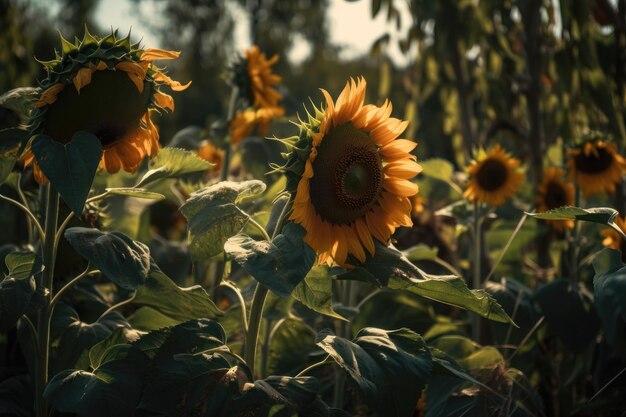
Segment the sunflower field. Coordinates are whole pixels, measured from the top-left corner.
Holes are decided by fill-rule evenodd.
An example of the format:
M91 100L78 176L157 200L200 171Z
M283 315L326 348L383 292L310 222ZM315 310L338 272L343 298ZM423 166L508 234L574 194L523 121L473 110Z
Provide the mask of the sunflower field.
M0 0L0 417L331 417L352 416L409 417L626 417L626 0ZM337 32L368 45L356 53L336 39Z

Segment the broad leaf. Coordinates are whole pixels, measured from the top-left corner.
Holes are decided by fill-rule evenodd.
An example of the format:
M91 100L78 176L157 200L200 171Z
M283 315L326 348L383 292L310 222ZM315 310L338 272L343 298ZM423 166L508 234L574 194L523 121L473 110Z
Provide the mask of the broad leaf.
M150 255L149 248L141 242L135 241L120 232L104 233L96 229L75 227L65 230L65 236L75 250L83 257L89 261L91 265L99 269L110 280L124 289L135 289L144 284L150 269Z
M324 330L317 335L316 343L330 355L358 386L368 401L373 404L378 412L386 416L407 416L412 414L421 392L429 378L432 366L431 355L422 338L417 334L407 329L389 331L373 328L367 328L360 330L353 342L334 335L328 330Z
M5 262L8 272L4 278L0 283L0 331L6 331L13 327L21 316L33 310L40 305L40 301L37 296L37 276L42 272L42 266L40 257L31 252L13 252L6 255Z
M60 143L45 135L39 135L33 141L31 147L40 168L73 212L80 217L102 155L102 147L98 138L93 134L86 132L77 132L69 143L65 144Z
M288 223L282 228L282 233L275 237L272 242L262 241L255 241L247 235L239 235L229 239L224 246L224 250L251 275L258 281L277 295L283 297L290 295L296 287L305 277L315 262L316 253L302 240L306 232L300 225L293 223Z
M525 213L530 216L538 219L547 220L578 220L585 221L607 225L616 231L626 240L626 235L614 221L615 217L619 214L616 209L606 207L585 209L577 207L566 206L539 213Z
M307 307L319 313L332 317L344 320L346 319L334 311L332 305L332 286L333 278L329 273L328 268L324 266L315 266L309 272L303 281L299 283L293 291L292 296Z
M270 375L294 375L306 367L311 353L318 350L314 344L315 332L303 322L295 318L286 318L276 327L272 331L272 336L269 351L269 362L268 371Z
M188 221L191 254L193 259L200 260L209 258L222 252L226 240L240 232L247 221L248 215L239 209L235 204L247 198L262 193L265 189L265 185L262 181L252 180L253 181L235 182L224 181L193 193L187 201L180 209Z
M594 260L594 266L596 273L594 280L594 284L595 304L602 323L605 336L608 342L612 345L622 350L626 347L626 266L621 262L619 252L609 249L604 249L601 253L600 258L608 258L608 261L601 262L601 259Z
M198 285L187 288L178 287L173 281L160 271L152 271L148 276L144 286L138 289L132 304L148 306L158 311L164 315L178 322L181 322L199 317L214 318L223 314L213 302L207 293L202 287Z
M420 161L420 164L423 168L422 174L436 179L447 183L451 182L454 171L453 165L448 161L444 159L439 158L427 159L429 160Z
M375 255L361 266L342 274L338 278L360 280L373 283L380 286L386 286L392 289L399 289L406 290L427 298L471 311L491 320L507 323L513 323L511 319L496 301L484 290L468 290L464 280L459 277L451 275L440 276L429 275L414 265L400 252L391 246L387 247L377 242Z
M178 148L165 147L161 149L156 157L150 162L150 170L146 172L137 185L138 188L160 179L176 177L184 174L196 172L206 171L212 168L213 164L201 158L194 152Z

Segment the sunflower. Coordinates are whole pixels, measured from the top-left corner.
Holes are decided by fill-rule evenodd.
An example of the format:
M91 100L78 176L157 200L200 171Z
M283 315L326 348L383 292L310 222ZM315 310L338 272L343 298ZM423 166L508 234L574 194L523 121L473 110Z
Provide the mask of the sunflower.
M121 169L134 173L145 157L154 157L159 151L159 132L152 120L152 115L160 110L174 111L174 102L171 96L160 91L165 84L175 91L185 90L191 82L185 85L173 80L152 62L161 59L177 59L180 52L155 49L140 49L138 44L131 44L129 36L119 40L115 33L103 38L94 37L86 29L83 39L73 44L62 38L62 54L52 61L43 63L47 72L47 78L43 81L40 95L34 103L30 121L32 135L44 134L65 145L77 131L88 131L98 137L103 149L100 167L113 174ZM32 152L28 148L23 156L24 166L33 165L35 179L42 184L47 182Z
M574 149L566 151L569 158L567 164L570 171L569 178L574 179L584 195L586 196L599 193L614 192L616 185L622 181L622 175L626 170L626 161L618 152L615 143L607 143L601 140L590 140Z
M205 140L200 143L198 150L198 156L203 159L214 164L213 172L219 172L221 168L223 157L224 152L208 141Z
M614 229L610 228L605 228L600 232L603 237L604 238L602 242L603 246L617 250L619 250L622 254L622 260L626 262L626 241L624 241L623 237L617 233ZM614 220L616 224L622 231L626 232L626 218L619 215L617 215Z
M279 106L274 107L260 108L256 110L251 108L238 112L230 125L231 133L231 143L236 144L240 143L241 140L252 135L256 127L256 133L262 136L268 133L270 123L273 119L284 115L284 108Z
M406 139L397 139L409 122L390 117L392 106L387 100L381 107L364 104L366 82L362 77L355 81L350 79L335 103L327 91L322 90L326 103L325 110L315 109L315 116L309 115L308 122L300 122L301 135L285 140L291 146L286 165L282 168L288 179L287 189L295 195L290 220L300 224L306 231L304 241L318 253L318 263L348 266L356 261L365 262L367 255L375 255L375 239L385 244L398 226L412 226L410 197L418 193L418 186L409 180L422 170L415 157L409 153L418 145Z
M565 206L570 206L574 205L574 198L575 190L573 184L564 180L564 170L554 167L550 167L545 170L543 174L543 179L538 189L538 193L536 199L537 210L541 212L550 210ZM574 226L574 220L567 220L565 221L547 221L548 224L557 231L561 232L567 229L572 229Z
M480 152L476 159L472 161L468 171L470 177L468 187L463 195L471 201L477 201L481 203L485 203L491 206L499 206L505 203L507 199L514 195L520 187L524 179L524 174L518 171L520 163L518 159L512 157L497 144L487 152Z

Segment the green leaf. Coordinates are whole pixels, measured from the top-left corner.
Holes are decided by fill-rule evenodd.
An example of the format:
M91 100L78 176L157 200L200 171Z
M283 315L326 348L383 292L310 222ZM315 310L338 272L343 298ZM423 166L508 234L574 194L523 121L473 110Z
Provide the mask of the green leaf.
M429 299L469 310L491 320L507 323L514 323L511 319L496 301L487 293L483 290L469 290L462 278L451 275L440 276L432 275L426 273L414 265L400 252L391 246L387 247L376 241L375 255L361 266L341 275L340 278L361 280L374 283L380 286L386 286L392 289L399 289L409 291Z
M143 331L149 331L178 324L179 320L173 319L153 308L146 306L137 309L133 314L128 317L129 324L135 329Z
M29 136L29 132L21 128L15 127L13 128L8 128L0 130L0 155L5 156L16 156L20 146L27 140Z
M160 179L176 177L185 174L196 172L207 171L215 165L199 157L196 153L183 149L177 148L163 147L159 152L155 158L150 162L150 170L146 172L139 182L136 187L140 187Z
M585 209L577 207L566 206L539 213L525 213L530 216L538 219L547 220L578 220L585 221L607 225L615 230L626 240L626 234L618 227L614 221L615 217L619 214L615 209L606 207Z
M418 261L433 260L437 258L439 250L437 247L430 247L424 244L419 244L403 251L404 256L411 261Z
M282 233L275 237L272 242L262 241L255 241L247 235L239 235L229 239L224 246L224 250L251 275L258 281L277 295L281 297L289 296L305 277L315 262L316 254L303 240L306 231L300 225L289 222L282 228Z
M0 415L4 416L19 417L27 417L32 416L32 412L34 401L34 393L32 387L31 376L27 373L9 377L0 382Z
M292 296L307 307L319 313L342 320L346 320L344 317L334 311L332 305L332 285L333 279L329 272L327 267L323 266L315 266L309 272L303 281L299 283L293 291Z
M15 165L16 157L0 156L0 185L4 184L7 180L13 169Z
M64 234L66 238L75 250L83 257L89 261L91 265L97 268L110 280L122 288L132 290L143 285L150 270L150 252L148 247L140 242L134 241L120 232L104 233L96 229L74 227L66 230Z
M615 251L605 248L604 252L613 259L613 265L605 271L596 268L596 274L593 281L594 285L595 305L602 323L605 337L610 344L623 352L626 347L626 265L620 262L622 267L616 268L617 256L620 254ZM597 264L594 260L594 268Z
M32 104L38 97L40 92L40 88L30 87L22 87L13 89L5 93L0 96L0 106L7 108L16 112L23 118L27 118L32 108Z
M312 329L299 319L293 318L286 318L280 322L280 324L272 330L272 337L269 352L269 360L268 371L270 375L284 375L295 374L302 370L306 366L309 361L309 355L317 349L314 343L315 333Z
M76 364L77 369L89 370L98 368L101 364L104 358L112 356L107 351L117 346L123 345L138 340L141 336L142 333L134 329L126 327L117 327L108 337L92 346L88 351L84 351L80 358Z
M231 237L240 232L247 221L248 215L239 209L236 204L249 197L255 196L265 191L265 184L257 179L252 181L234 182L224 181L195 192L191 196L179 209L188 221L190 245L190 250L193 260L199 260L206 259L223 252L225 242Z
M365 328L358 333L353 342L334 335L327 329L319 333L316 339L317 345L327 352L358 386L366 398L382 416L405 416L412 415L420 394L430 375L432 364L431 355L422 338L417 334L405 328L389 331L373 328Z
M583 286L578 285L572 286L569 281L562 279L557 279L544 285L537 290L535 297L543 313L551 331L558 336L567 349L575 353L582 353L593 343L600 328L600 322L595 308L593 304L593 298Z
M204 289L198 285L187 288L180 288L173 281L160 271L151 271L148 276L144 286L138 289L132 304L148 306L158 311L168 317L178 322L182 322L200 317L214 318L223 314L210 298Z
M141 397L143 385L143 376L149 364L149 360L144 353L130 345L125 345L122 351L116 351L116 358L109 360L104 358L100 367L91 372L71 369L64 370L52 378L45 389L44 396L53 407L62 412L75 413L82 417L131 417L135 415L135 408Z
M420 161L420 164L423 168L422 174L429 177L448 183L452 182L452 176L454 172L454 168L452 164L448 161L444 159L438 158L434 158L423 161Z
M120 195L132 197L137 198L153 200L161 200L166 197L162 194L148 191L142 188L129 188L106 188L107 194Z
M36 297L36 277L42 272L42 266L41 259L35 254L31 252L12 252L5 256L5 263L9 272L0 283L0 331L5 332L12 328L22 315L39 306L38 300Z
M99 139L93 134L86 132L77 132L69 143L64 144L57 142L48 136L42 135L37 136L32 143L31 147L40 168L73 212L80 217L102 155L102 149Z

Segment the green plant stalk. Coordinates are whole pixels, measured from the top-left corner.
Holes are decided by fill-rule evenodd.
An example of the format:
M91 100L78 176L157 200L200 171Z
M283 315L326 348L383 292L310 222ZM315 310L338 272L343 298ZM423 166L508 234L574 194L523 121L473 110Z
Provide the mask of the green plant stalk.
M42 284L47 291L44 306L40 309L39 314L37 331L38 337L40 357L36 368L35 383L35 411L37 417L47 417L47 407L43 395L48 379L49 348L50 330L50 309L48 308L53 297L53 283L56 254L55 238L57 226L59 206L59 194L51 184L47 186L46 209L45 227L43 245L43 263Z
M568 246L569 270L569 277L572 287L576 285L578 281L578 264L577 260L578 256L577 248L578 226L578 222L574 221L574 226L569 232ZM575 185L575 206L580 208L580 191L579 187Z
M224 149L224 153L222 161L222 167L220 175L220 181L223 181L227 180L230 166L231 150L232 145L229 132L227 142ZM236 110L237 99L239 94L239 88L235 86L232 90L231 93L228 110L227 119L228 124L227 129L229 129L231 123L235 116Z
M344 370L336 366L335 372L334 407L343 409L346 376ZM356 290L352 281L347 281L343 283L342 304L346 307L350 307L356 305ZM352 330L350 321L340 323L340 336L346 339L350 340Z
M472 251L473 259L472 266L473 270L472 277L473 282L472 289L480 289L482 284L481 279L481 245L482 241L481 230L481 221L479 213L479 204L477 200L474 201L473 236L473 246ZM480 317L474 313L472 316L472 338L475 342L480 343Z

